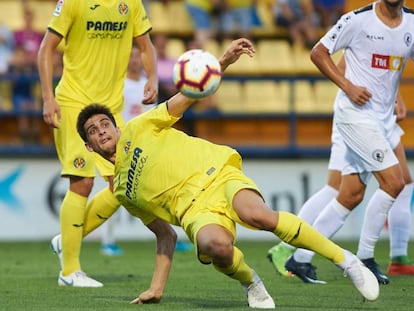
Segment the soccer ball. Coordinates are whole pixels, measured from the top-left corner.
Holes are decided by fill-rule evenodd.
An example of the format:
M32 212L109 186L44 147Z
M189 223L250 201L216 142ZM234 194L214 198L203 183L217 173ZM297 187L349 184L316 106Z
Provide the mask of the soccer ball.
M173 81L178 90L187 97L195 99L206 97L216 92L220 84L222 75L221 71L221 67L217 58L208 52L200 49L193 49L187 51L180 56L174 66L173 71Z

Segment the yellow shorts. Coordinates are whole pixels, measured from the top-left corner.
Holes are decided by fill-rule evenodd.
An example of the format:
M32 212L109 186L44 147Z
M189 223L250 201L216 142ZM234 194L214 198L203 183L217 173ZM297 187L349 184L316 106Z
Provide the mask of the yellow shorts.
M257 185L240 170L232 166L225 166L213 182L199 196L195 198L194 202L181 219L181 225L190 240L194 243L198 258L201 262L206 264L211 263L211 258L204 254L198 252L196 236L199 230L206 225L213 224L219 225L225 228L231 232L236 241L236 223L252 229L255 229L242 221L235 212L232 205L233 198L237 192L243 189L251 189L255 191L260 195Z
M61 176L66 176L95 177L97 169L101 176L105 177L114 175L114 165L97 154L86 149L85 144L79 135L76 129L77 118L80 111L80 109L71 107L61 106L61 120L59 129L54 129L54 141L57 154L62 166ZM116 113L114 116L118 127L123 128L124 122L120 113Z

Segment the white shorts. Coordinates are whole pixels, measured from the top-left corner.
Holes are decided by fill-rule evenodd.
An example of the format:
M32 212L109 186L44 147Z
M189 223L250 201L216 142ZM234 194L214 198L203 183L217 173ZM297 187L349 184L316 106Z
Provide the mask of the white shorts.
M332 142L328 168L330 170L342 171L346 163L345 162L346 145L345 144L342 137L339 132L335 123L336 122L333 122L332 129L331 142Z
M382 129L374 129L363 124L339 124L340 130L334 121L332 129L332 143L328 169L333 170L341 171L343 176L354 173L359 173L363 182L367 184L372 175L371 172L383 170L398 163L398 160L393 151L397 147L404 132L396 122L394 126L389 132L384 135ZM347 137L348 147L347 146L341 132Z

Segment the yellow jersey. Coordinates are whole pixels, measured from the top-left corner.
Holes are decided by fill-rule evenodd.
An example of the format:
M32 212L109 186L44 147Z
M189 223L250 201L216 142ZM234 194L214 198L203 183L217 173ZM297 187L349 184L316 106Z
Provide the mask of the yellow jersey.
M59 0L47 29L61 35L64 39L64 67L62 77L55 91L57 100L60 105L82 108L91 103L98 103L106 105L115 113L122 111L123 107L123 90L127 67L134 37L140 36L151 30L151 25L141 1L137 0Z
M124 207L135 216L139 217L146 225L157 217L177 226L181 218L197 196L210 184L225 165L230 165L241 169L241 158L237 151L227 146L214 144L202 139L190 136L172 127L179 119L169 115L166 103L162 103L154 108L136 117L127 123L122 133L117 146L115 169L114 194Z

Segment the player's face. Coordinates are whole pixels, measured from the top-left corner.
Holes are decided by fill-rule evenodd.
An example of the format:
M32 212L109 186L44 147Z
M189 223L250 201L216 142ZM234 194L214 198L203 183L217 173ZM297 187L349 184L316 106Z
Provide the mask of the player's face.
M90 151L94 151L103 156L104 158L109 159L115 154L117 141L119 136L119 129L115 127L109 118L104 114L99 114L93 116L85 122L84 127L86 131L88 141L86 145Z

